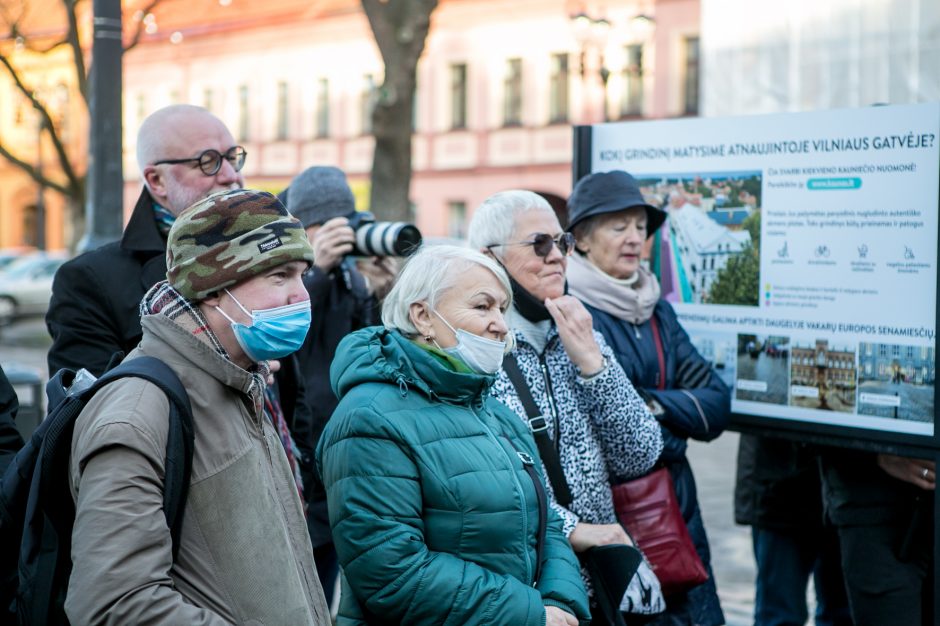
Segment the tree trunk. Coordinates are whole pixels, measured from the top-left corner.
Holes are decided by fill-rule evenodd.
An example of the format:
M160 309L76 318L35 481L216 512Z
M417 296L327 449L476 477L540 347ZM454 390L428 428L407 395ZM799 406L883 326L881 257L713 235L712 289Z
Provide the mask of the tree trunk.
M370 207L380 219L395 221L410 221L411 143L417 63L423 51L430 24L430 16L437 5L437 0L397 0L393 2L378 0L362 0L362 5L367 15L385 65L384 81L379 90L372 116L375 141L370 198Z

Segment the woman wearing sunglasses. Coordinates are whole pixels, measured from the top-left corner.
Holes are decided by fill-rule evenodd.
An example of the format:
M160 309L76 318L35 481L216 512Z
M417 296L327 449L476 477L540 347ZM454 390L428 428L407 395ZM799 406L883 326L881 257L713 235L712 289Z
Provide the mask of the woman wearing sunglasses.
M507 270L513 290L513 303L506 316L516 341L512 354L543 420L530 419L518 390L504 368L498 375L493 394L511 408L538 434L546 431L556 452L563 477L553 478L550 466L545 464L553 505L563 519L565 532L575 552L583 552L594 546L631 543L615 517L608 476L633 477L647 472L655 463L663 446L660 429L600 334L592 330L591 315L579 300L566 294L566 267L575 242L570 234L564 233L550 205L540 195L527 191L501 191L487 199L475 212L469 228L470 246L490 254ZM568 494L558 497L563 489L559 483L566 482Z
M660 298L660 287L656 277L639 263L644 242L664 223L667 214L646 203L634 178L624 171L590 174L579 181L569 200L569 227L577 239L577 251L570 259L568 276L572 293L586 303L596 329L603 334L619 362L661 424L664 441L663 460L672 477L683 516L698 553L709 574L708 580L686 592L666 597L666 612L651 623L655 624L713 626L725 623L711 572L709 546L696 495L694 476L685 454L688 438L711 441L726 428L730 412L730 391L694 347L671 306Z

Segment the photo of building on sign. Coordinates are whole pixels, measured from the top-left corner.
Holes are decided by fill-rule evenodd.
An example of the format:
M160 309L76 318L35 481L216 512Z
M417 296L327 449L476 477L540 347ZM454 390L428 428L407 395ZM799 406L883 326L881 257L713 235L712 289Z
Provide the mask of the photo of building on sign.
M690 339L697 350L712 366L718 375L729 388L734 388L737 365L736 335L724 333L700 332L690 332Z
M856 401L856 356L854 350L846 346L830 346L828 340L816 340L815 344L807 345L794 344L791 351L790 390L791 406L848 413L854 413Z
M934 414L935 348L927 346L908 346L874 343L860 343L858 359L858 414L922 422L932 422Z
M788 397L789 367L788 369L789 337L740 334L737 337L737 378L735 382L735 399L785 405Z
M762 177L759 171L739 172L637 175L637 180L646 199L669 212L669 218L660 232L661 283L665 297L672 302L758 306L759 282L760 213Z

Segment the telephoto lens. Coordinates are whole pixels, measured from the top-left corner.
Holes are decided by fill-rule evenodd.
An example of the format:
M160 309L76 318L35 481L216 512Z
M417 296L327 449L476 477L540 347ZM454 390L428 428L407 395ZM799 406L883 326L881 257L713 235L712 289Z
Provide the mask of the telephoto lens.
M349 226L354 230L355 238L353 254L361 256L407 256L416 251L422 241L422 235L415 225L404 222L390 222L376 221L373 215L367 212L359 212L349 219Z

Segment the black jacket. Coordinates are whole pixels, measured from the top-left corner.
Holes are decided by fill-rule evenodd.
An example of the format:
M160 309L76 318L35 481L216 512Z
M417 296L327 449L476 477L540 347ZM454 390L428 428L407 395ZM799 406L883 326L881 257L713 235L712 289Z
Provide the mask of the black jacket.
M330 385L329 371L339 342L349 333L377 323L377 302L369 293L363 276L356 269L352 260L347 258L329 273L315 267L303 278L310 297L312 310L311 326L302 348L296 353L304 383L306 403L311 415L310 428L295 439L304 459L304 466L308 467L325 426L338 403ZM316 472L304 476L305 495L308 505L308 522L315 547L332 541L326 507L326 495L321 481Z
M16 427L15 418L18 411L18 401L15 391L0 366L0 477L24 443Z
M734 513L736 523L783 532L821 532L823 523L822 504L822 489L816 447L783 439L744 434L740 437L736 475Z

